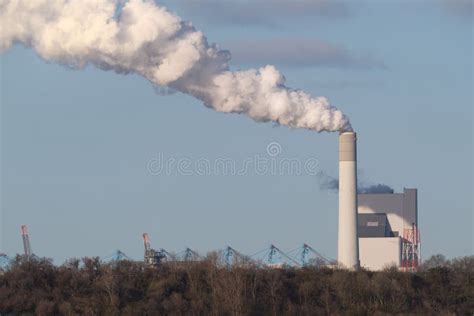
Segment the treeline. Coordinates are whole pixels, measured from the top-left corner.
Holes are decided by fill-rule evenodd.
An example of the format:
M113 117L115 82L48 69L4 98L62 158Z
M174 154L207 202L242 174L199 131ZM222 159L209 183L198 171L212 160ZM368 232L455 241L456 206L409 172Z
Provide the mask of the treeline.
M81 260L71 260L60 266L55 266L49 259L35 258L28 261L18 257L5 272L0 275L0 315L198 315L376 315L399 314L444 315L472 315L474 311L474 256L449 261L440 256L431 258L418 273L401 272L394 268L379 272L362 271L356 272L320 267L270 269L258 267L247 263L228 267L220 261L218 255L212 254L205 260L197 262L166 263L157 268L149 267L137 262L123 261L104 263L97 258L85 258Z

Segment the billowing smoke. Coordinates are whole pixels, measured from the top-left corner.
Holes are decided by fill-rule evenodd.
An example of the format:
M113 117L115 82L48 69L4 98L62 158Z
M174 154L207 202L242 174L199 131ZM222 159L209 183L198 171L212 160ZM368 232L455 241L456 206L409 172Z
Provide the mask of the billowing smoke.
M322 171L321 171L317 173L317 177L320 185L321 190L326 190L338 192L339 186L339 179L335 177L330 176L324 172Z
M385 184L371 184L359 183L357 189L359 194L360 193L394 193L394 189L389 186Z
M215 44L209 44L205 36L189 22L183 21L173 13L149 0L0 0L0 50L5 51L17 42L32 48L45 60L59 63L75 69L80 69L90 64L104 70L112 70L121 74L135 73L144 77L155 85L189 94L203 101L205 105L219 112L242 113L257 121L271 121L294 128L303 128L319 131L351 131L349 119L338 109L330 105L326 97L313 97L303 91L291 89L285 86L285 78L275 67L270 65L257 69L229 71L230 52L221 49Z
M364 181L359 181L358 179L357 188L358 193L394 193L394 189L389 186L385 184L379 184L367 183ZM331 176L321 171L317 175L321 190L322 189L331 191L338 192L339 186L339 179Z

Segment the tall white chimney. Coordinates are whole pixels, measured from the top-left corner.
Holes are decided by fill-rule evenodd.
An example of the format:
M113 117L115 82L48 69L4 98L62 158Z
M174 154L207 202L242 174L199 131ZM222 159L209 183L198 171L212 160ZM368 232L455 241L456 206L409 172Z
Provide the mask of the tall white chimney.
M339 216L338 239L338 263L345 268L356 270L359 268L359 253L357 227L357 171L356 132L342 132L339 136Z

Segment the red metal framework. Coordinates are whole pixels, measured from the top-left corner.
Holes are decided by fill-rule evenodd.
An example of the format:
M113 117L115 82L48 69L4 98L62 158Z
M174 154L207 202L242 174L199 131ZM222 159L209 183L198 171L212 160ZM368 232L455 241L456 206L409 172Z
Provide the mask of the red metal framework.
M24 255L27 260L29 260L32 254L31 251L31 246L30 244L28 230L26 225L22 225L21 228L21 233L23 242L24 250Z
M419 230L414 223L413 223L411 228L404 229L403 239L403 243L402 258L401 267L406 271L416 271L419 267L421 263L420 246L420 234Z

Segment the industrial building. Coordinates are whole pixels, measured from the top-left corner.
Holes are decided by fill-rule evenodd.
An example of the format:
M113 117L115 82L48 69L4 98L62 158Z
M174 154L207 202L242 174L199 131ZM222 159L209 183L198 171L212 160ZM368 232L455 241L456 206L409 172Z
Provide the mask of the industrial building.
M420 265L420 242L418 226L417 201L417 189L404 189L404 193L380 193L358 194L358 229L359 251L360 266L372 270L380 270L390 266L394 266L409 271L414 270Z

